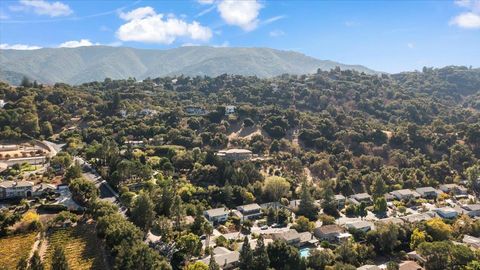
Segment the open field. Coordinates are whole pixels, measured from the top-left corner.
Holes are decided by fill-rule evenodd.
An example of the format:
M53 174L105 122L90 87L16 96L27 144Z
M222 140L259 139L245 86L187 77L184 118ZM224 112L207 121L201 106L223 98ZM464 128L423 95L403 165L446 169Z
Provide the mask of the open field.
M18 262L23 256L28 256L31 249L35 241L36 236L37 232L32 232L34 233L23 234L5 237L0 239L0 266L4 266L8 269L15 269Z
M64 247L66 256L71 270L80 269L109 269L105 266L100 243L96 236L93 225L80 225L74 228L69 228L55 229L48 237L48 247L44 257L44 261L46 269L50 269L51 261L55 246L60 245Z

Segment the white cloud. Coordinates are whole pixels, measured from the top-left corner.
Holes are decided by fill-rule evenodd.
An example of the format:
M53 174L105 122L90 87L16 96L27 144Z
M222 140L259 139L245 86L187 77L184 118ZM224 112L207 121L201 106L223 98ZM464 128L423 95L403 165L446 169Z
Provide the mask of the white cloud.
M274 30L270 32L269 31L269 35L272 37L277 37L285 35L285 33L281 30Z
M11 10L16 11L26 11L31 10L35 13L39 15L46 15L52 17L65 16L69 15L73 13L73 11L68 5L58 1L54 2L49 2L42 0L19 0L20 6L14 6L10 7Z
M450 25L455 25L459 27L470 29L480 28L480 0L456 0L454 3L458 6L469 10L467 12L463 12L456 16L450 20Z
M0 44L0 49L4 49L21 50L33 50L40 49L43 47L29 45L21 44L14 44L10 45L5 43L1 43L3 44Z
M92 43L90 40L86 39L79 39L81 40L76 41L78 40L67 41L59 45L60 48L70 48L83 47L87 46L100 45L99 43Z
M164 16L164 14L158 14L150 7L143 7L121 15L123 19L127 20L126 24L121 25L116 34L119 39L123 41L131 41L155 43L170 44L180 37L198 41L208 41L212 36L212 32L210 28L201 25L195 21L189 23L170 14L168 16Z
M413 49L415 46L415 44L411 42L409 42L408 44L407 42L407 47L411 49Z
M457 0L454 2L457 6L470 9L477 13L479 13L480 11L480 0Z
M133 20L136 19L142 19L148 16L156 15L156 14L155 10L151 7L149 6L145 6L147 7L141 7L126 13L121 12L119 16L123 19L127 21Z
M198 3L203 4L212 4L216 1L214 0L197 0Z
M259 12L262 6L258 1L254 0L223 0L218 4L217 8L222 18L227 24L241 27L244 31L250 31L256 28L258 25L259 20L258 19Z
M472 12L467 12L459 15L453 18L450 22L451 25L456 25L463 28L469 28L471 29L476 28L480 28L480 15L476 14Z

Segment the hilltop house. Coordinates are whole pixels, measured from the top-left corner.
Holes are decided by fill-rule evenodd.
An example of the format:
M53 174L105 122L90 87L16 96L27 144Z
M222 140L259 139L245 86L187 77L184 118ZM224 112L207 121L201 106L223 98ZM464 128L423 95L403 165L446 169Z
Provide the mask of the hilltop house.
M252 151L245 149L229 149L227 150L222 150L217 153L217 156L222 158L226 160L238 161L241 160L248 160L252 158L253 156Z
M225 106L225 115L230 115L235 113L236 107L237 106L227 105L229 106Z
M19 198L31 197L33 194L33 186L34 186L33 182L27 181L2 181L4 182L0 182L0 199Z
M208 114L209 112L209 111L203 108L196 106L188 106L184 108L187 115L194 116L203 116Z

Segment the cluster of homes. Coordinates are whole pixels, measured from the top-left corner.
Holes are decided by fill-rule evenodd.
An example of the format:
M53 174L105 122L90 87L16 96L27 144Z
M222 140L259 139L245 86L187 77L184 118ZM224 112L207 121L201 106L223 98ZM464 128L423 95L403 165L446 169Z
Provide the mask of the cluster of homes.
M414 199L436 200L441 194L448 194L452 197L458 200L468 198L468 189L463 186L456 184L443 184L445 185L440 185L438 189L431 187L421 187L414 190L406 189L396 190L385 194L385 197L388 202L396 200L401 201L408 201ZM448 206L432 209L439 217L450 219L462 214L466 214L472 217L480 217L480 204L465 204L461 205L455 205L455 207ZM350 196L348 199L342 195L335 195L335 199L340 209L344 207L347 201L352 204L357 205L363 202L367 205L372 205L373 203L372 197L366 193L358 193Z
M266 243L278 239L282 240L301 249L308 248L318 248L318 242L325 241L332 243L340 243L351 238L350 232L355 231L367 232L374 229L380 223L390 223L399 224L423 222L436 217L453 218L465 213L473 218L480 218L480 204L454 204L454 206L434 207L425 211L414 211L408 212L403 215L396 215L379 219L361 219L357 218L347 219L341 222L337 219L337 224L317 226L312 232L299 232L289 227L276 230L272 229L261 229L255 233L264 234ZM406 189L393 191L385 195L387 201L407 201L414 199L434 200L445 192L455 199L468 198L468 190L463 186L456 184L443 184L437 189L430 187L422 187L414 190ZM274 203L259 204L255 203L239 206L235 209L221 208L210 209L204 212L205 219L215 224L226 222L230 215L237 216L242 220L259 218L269 208L274 204L292 209L298 207L300 200L292 200L287 207ZM363 203L373 205L373 198L365 192L347 197L339 194L334 197L340 210L348 203L356 205ZM238 251L232 251L222 248L213 254L216 261L225 269L233 268L238 260ZM423 260L417 256L413 256L400 264L400 269L422 269ZM480 248L480 239L466 234L461 243L476 248ZM366 265L357 269L385 269L386 265ZM202 260L208 262L209 257Z

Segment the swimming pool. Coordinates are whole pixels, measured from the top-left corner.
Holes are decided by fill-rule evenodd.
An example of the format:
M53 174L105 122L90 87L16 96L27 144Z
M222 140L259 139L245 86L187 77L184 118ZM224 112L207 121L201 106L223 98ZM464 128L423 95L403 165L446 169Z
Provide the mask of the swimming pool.
M301 259L302 258L307 258L309 256L310 250L312 248L307 247L303 247L299 249Z

